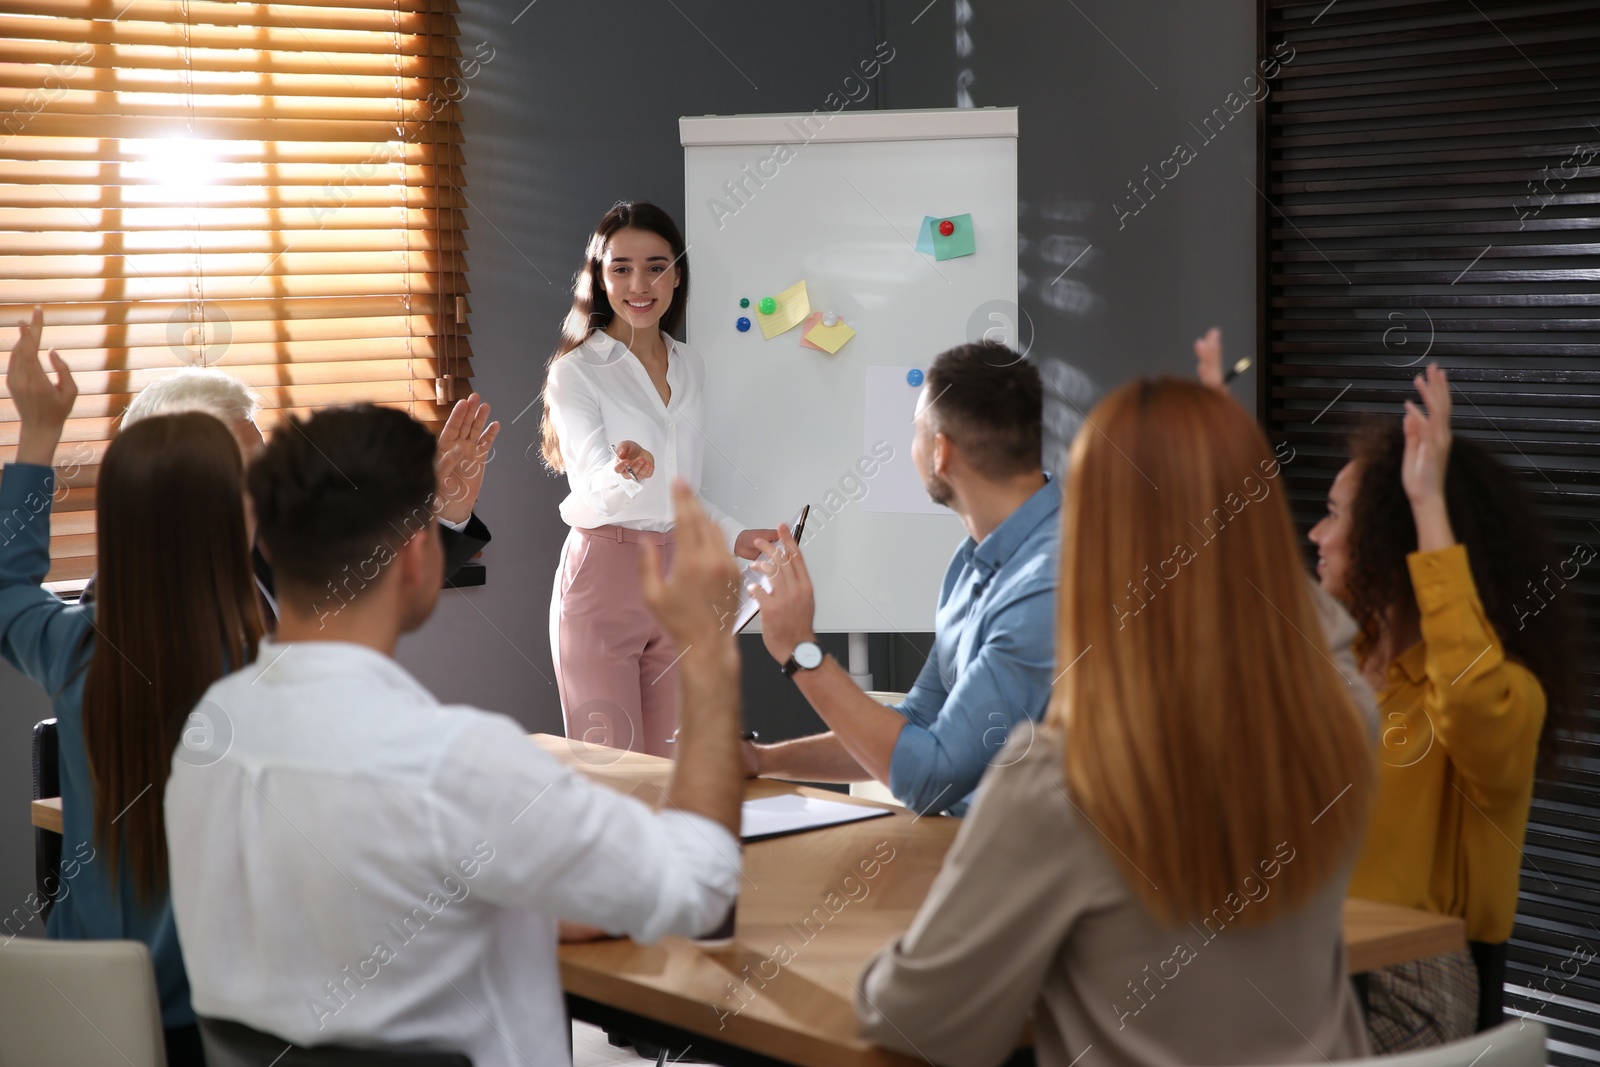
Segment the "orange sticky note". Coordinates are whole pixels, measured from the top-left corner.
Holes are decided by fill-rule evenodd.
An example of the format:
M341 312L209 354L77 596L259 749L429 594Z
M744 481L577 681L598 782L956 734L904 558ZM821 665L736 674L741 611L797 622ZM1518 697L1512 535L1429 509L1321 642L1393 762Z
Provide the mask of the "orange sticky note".
M804 331L804 340L810 342L830 354L836 354L839 349L855 335L855 331L841 319L833 326L822 325L820 321Z
M815 343L808 339L807 335L813 327L820 323L824 313L820 311L815 311L803 321L800 331L801 336L800 341L801 346L821 351L829 351L821 345Z

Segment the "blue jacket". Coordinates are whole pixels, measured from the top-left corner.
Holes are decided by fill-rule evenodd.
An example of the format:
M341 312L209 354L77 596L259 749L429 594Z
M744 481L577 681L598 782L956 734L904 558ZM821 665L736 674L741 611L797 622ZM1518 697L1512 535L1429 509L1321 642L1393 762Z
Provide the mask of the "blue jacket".
M109 875L105 854L93 842L93 791L82 729L82 694L94 642L93 605L69 605L40 586L49 570L49 519L55 474L51 467L12 463L0 475L0 655L51 695L58 725L59 765L64 821L62 879L47 925L47 936L59 939L122 939L143 941L151 950L165 1028L189 1025L195 1021L169 897L164 891L141 907L137 900L129 867L123 863L114 884ZM159 784L133 803L161 805L163 788Z

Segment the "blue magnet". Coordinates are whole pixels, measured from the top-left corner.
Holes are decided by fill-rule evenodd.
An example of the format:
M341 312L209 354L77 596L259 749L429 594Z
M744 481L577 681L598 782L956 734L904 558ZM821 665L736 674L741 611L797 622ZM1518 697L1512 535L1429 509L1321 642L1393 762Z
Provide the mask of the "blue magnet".
M737 329L741 332L747 332L751 326L750 318L741 316L737 319L736 324Z
M916 387L920 387L924 381L924 374L922 370L918 369L910 369L906 376L907 383L911 386Z

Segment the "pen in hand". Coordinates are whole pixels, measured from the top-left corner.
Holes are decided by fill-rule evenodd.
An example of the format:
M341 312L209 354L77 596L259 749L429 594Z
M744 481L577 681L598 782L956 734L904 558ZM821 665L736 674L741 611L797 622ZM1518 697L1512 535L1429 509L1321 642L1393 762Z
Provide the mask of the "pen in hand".
M638 483L639 479L635 474L631 464L624 469L625 476ZM618 459L621 459L619 447L615 445L611 445L611 450Z

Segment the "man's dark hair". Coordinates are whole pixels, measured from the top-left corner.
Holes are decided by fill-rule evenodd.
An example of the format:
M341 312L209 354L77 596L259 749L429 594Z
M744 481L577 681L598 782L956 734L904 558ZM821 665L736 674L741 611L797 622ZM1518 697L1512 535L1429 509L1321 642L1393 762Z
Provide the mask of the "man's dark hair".
M257 536L272 566L277 581L313 590L346 577L346 569L369 582L407 539L429 526L436 487L434 437L423 425L401 411L366 404L320 411L303 420L290 416L248 470L247 484L257 520Z
M927 372L931 428L951 438L971 466L983 477L998 480L1037 470L1041 467L1042 443L1043 387L1038 370L1012 349L995 341L964 344L939 354Z

